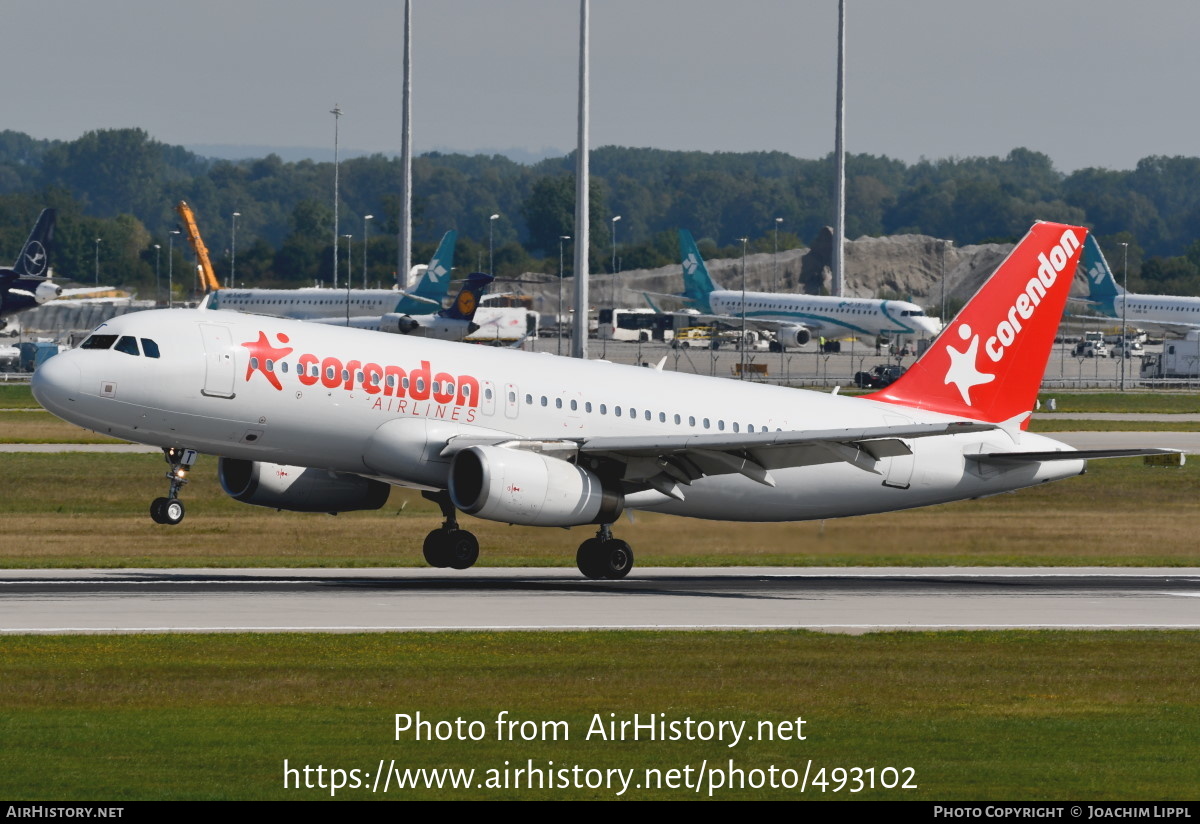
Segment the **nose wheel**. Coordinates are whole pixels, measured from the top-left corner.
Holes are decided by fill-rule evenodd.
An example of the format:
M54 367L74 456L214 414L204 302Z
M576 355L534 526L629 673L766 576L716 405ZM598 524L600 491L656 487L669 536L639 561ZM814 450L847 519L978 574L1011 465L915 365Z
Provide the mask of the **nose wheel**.
M443 492L436 493L424 492L424 497L437 503L441 509L444 519L442 527L431 531L427 536L423 545L423 554L427 563L436 568L466 569L474 565L479 556L479 547L478 540L471 532L459 528L456 518L456 511L447 493Z
M634 555L631 547L627 542L612 537L610 525L605 524L600 526L596 537L585 540L580 546L577 553L577 567L589 579L608 579L615 580L625 577L634 566Z
M170 481L168 496L156 498L150 506L150 514L153 521L160 524L173 525L180 523L185 517L185 507L179 499L179 494L183 486L188 482L187 473L194 464L198 455L195 450L180 448L165 448L164 457L170 468L165 477Z

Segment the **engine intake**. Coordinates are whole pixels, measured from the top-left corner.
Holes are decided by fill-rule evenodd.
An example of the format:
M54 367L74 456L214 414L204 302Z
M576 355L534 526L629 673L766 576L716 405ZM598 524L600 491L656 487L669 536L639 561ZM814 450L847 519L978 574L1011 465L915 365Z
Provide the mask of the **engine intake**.
M234 499L247 504L301 512L335 512L380 509L386 502L392 489L389 484L355 475L316 469L221 457L218 464L218 477L224 491Z
M485 519L531 526L572 526L593 523L610 523L618 517L623 508L623 498L619 492L606 488L597 475L572 463L535 452L491 446L474 446L458 452L451 463L449 490L454 505L466 513Z

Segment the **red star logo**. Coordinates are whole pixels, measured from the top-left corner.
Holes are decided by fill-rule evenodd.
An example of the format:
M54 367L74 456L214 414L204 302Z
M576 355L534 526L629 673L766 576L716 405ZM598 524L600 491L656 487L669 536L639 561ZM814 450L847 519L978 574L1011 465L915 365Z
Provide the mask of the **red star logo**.
M266 367L268 360L276 364L294 350L290 348L276 348L271 345L265 333L260 331L257 341L241 343L250 351L251 358L247 368L246 381L250 379L252 373L258 371L262 373L275 389L282 391L282 386L274 371L268 371ZM285 334L278 334L278 338L281 344L286 344L289 340Z

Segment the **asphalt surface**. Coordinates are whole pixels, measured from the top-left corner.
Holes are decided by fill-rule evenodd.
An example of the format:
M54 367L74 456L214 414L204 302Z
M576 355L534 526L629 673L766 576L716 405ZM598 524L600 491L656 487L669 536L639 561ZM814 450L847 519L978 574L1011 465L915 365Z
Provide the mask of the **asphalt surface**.
M639 569L622 581L588 581L574 570L481 568L455 573L432 569L316 570L312 569L0 570L0 633L223 632L664 629L680 630L794 628L853 633L884 630L1058 628L1067 629L1200 628L1200 569L996 568L775 568Z

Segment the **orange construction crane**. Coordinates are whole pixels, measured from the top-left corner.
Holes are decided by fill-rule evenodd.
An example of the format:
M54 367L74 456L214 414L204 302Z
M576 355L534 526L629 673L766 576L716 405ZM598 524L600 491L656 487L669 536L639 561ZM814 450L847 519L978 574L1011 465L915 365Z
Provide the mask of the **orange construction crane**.
M221 287L215 275L208 251L203 241L197 226L194 214L186 202L180 201L175 209L182 219L188 240L196 254L200 279L206 292L219 290Z

